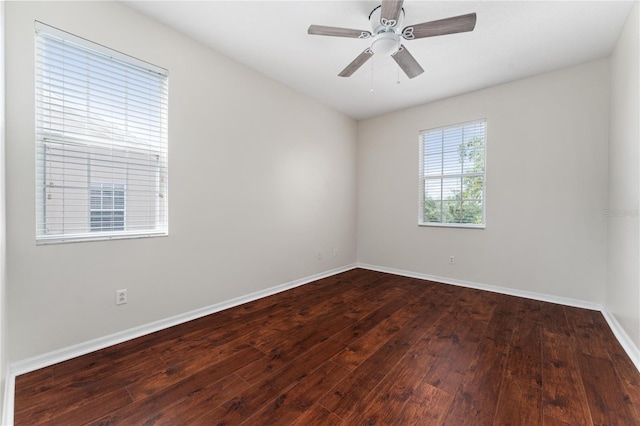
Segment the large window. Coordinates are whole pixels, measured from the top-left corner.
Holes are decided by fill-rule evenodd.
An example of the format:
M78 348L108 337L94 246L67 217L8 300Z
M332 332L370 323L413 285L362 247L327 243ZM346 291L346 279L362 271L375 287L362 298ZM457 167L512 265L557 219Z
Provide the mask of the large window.
M40 23L36 23L36 185L37 213L36 236L38 243L105 239L162 235L167 235L167 116L168 72L160 68Z
M420 188L419 225L455 226L470 227L485 227L485 158L486 136L486 120L480 120L420 132L420 165L419 170Z

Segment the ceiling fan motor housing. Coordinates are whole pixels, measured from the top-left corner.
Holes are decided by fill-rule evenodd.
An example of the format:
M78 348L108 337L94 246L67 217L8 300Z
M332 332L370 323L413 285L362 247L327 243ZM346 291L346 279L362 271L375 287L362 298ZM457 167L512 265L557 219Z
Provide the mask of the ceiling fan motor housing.
M397 52L400 47L400 37L396 34L392 32L383 32L374 36L373 40L370 46L372 52L377 55L382 55L387 56Z
M381 6L377 6L371 13L369 17L372 29L373 39L370 48L373 53L377 55L391 55L398 51L400 47L400 35L402 26L404 19L404 9L401 9L397 22L381 20Z

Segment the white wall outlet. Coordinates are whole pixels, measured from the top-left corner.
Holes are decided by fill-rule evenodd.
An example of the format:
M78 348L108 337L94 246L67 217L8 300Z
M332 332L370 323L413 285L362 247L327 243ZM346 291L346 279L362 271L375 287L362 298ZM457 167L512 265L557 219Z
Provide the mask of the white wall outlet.
M455 264L455 256L450 256L449 259L449 264L453 264L451 265Z
M323 259L323 255L322 251L319 251L317 254L317 260L321 261Z
M117 305L126 304L127 302L127 289L122 289L120 290L116 290L115 303Z
M333 256L336 257L338 253L338 249L336 248L334 248L333 251Z

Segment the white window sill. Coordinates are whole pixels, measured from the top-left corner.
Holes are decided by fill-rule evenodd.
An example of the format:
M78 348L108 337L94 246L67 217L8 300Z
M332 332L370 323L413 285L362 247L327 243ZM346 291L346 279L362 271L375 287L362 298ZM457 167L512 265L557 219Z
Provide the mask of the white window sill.
M437 223L418 223L418 226L423 227L432 227L451 228L455 228L476 229L485 229L487 225L483 224L459 224Z
M169 236L167 231L162 231L160 232L132 233L127 233L107 235L100 236L93 234L81 234L73 236L61 237L63 236L54 236L50 237L44 236L40 236L36 238L36 245L46 245L55 244L72 243L85 242L110 240L133 239L159 237Z

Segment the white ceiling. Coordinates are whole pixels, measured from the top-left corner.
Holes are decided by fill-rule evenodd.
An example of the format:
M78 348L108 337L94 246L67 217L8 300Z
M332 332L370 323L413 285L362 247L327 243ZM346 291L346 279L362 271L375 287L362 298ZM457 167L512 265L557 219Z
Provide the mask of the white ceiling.
M473 32L407 41L405 45L426 71L410 81L400 70L400 84L397 84L398 66L390 57L374 57L349 78L337 77L338 73L370 44L367 40L307 35L307 28L312 24L370 30L368 16L380 1L136 1L124 0L125 4L178 30L222 53L282 83L356 119L366 118L549 71L606 57L610 54L633 3L629 1L427 1L407 0L404 4L406 17L404 26L473 12L477 13L477 24Z

